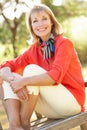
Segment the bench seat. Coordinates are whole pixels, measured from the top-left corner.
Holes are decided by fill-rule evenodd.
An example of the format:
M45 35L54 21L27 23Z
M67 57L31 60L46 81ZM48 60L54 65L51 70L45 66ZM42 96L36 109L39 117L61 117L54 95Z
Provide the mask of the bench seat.
M84 112L83 112L74 116L69 117L65 119L58 119L60 120L56 119L57 120L52 119L48 119L44 117L38 120L31 122L31 130L68 130L77 126L80 126L81 130L87 130L87 111L86 111Z

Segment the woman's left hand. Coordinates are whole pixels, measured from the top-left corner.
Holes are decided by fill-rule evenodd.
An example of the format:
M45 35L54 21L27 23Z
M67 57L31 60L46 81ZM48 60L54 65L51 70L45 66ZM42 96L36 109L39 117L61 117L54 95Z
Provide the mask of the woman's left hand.
M14 93L16 93L21 89L24 87L23 82L23 77L22 76L18 77L19 76L13 76L15 77L10 77L9 80L10 85Z

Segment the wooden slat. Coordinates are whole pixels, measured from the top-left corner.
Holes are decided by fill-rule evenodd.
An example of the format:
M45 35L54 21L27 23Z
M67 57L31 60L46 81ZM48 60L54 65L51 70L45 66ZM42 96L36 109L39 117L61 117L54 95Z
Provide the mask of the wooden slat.
M35 121L31 122L31 130L68 130L77 126L80 126L81 128L81 130L87 130L87 111L84 112L71 117L64 119L57 120L49 119L45 118L45 117L43 118L39 117L42 119ZM2 127L0 122L0 130L2 130ZM85 82L85 87L87 87L87 82ZM0 98L2 98L2 94L0 92Z
M77 115L64 119L56 120L47 120L46 118L42 119L37 122L34 122L37 124L34 125L33 123L34 127L32 127L32 129L30 130L67 130L71 128L73 128L80 125L85 124L87 121L87 111L82 113L81 113ZM83 130L87 130L87 129L83 129Z

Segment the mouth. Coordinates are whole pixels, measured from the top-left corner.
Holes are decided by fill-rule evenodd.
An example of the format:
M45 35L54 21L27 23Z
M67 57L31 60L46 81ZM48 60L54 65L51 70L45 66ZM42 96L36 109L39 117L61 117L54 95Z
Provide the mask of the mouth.
M41 28L37 29L38 32L42 32L47 30L47 27L43 27L45 28Z

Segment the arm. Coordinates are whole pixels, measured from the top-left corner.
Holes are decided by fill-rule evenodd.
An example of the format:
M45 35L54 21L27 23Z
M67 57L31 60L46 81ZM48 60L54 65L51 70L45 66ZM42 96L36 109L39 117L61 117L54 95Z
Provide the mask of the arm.
M27 77L22 77L18 78L16 77L10 81L10 83L14 92L17 92L22 88L28 85L31 86L49 86L54 84L55 82L55 80L54 80L46 73L42 74L41 74L37 76Z
M42 74L41 74L37 76L28 77L24 77L22 82L23 82L25 86L26 84L32 86L32 85L35 86L49 86L54 84L55 82L55 80L54 80L46 73Z
M7 69L4 67L9 67L10 71L17 73L22 74L23 70L25 67L25 66L29 64L30 58L29 49L27 50L22 54L20 55L16 58L12 60L7 61L1 64L0 67L0 71L2 69ZM7 70L5 70L5 71L6 71Z
M1 69L0 70L0 76L1 76L0 80L0 84L2 84L4 79L5 81L9 82L13 79L15 79L13 78L17 75L18 77L22 77L20 76L16 74L15 75L14 77L14 75L11 71L10 67L5 67ZM26 88L21 89L19 92L18 90L17 96L23 100L27 100L28 98L28 93Z
M53 85L55 82L59 84L61 81L62 83L62 80L64 77L68 69L69 65L70 64L73 52L73 48L74 50L72 43L70 41L66 40L64 40L63 43L61 43L58 47L58 43L57 46L56 50L55 54L56 53L54 61L52 65L52 68L47 72L46 73L35 76L29 77L22 77L22 79L16 79L13 81L11 81L11 85L14 91L15 92L16 92L24 86L28 85L33 86L44 86Z

